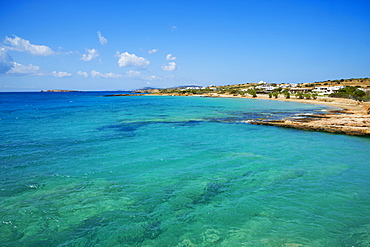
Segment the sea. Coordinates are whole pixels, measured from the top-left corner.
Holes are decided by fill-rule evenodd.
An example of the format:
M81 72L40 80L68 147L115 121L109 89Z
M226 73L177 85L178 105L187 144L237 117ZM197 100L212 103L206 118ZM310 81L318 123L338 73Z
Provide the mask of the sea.
M370 246L370 138L249 124L251 120L279 119L290 116L299 118L299 114L325 113L329 106L257 99L160 96L104 97L115 92L75 92L61 93L23 92L19 93L0 93L0 246L105 246L271 246L275 247L324 246Z

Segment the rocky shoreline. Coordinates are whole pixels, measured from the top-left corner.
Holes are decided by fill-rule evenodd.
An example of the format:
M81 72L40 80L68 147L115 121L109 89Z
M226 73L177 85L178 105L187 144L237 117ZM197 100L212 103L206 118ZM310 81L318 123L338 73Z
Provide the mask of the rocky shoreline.
M272 126L299 129L303 130L320 131L353 135L370 136L370 116L366 116L361 114L356 114L344 112L342 113L332 113L320 115L313 115L298 119L291 118L287 118L282 120L266 121L256 121L250 122L251 124Z
M315 114L307 116L305 115L298 117L300 118L291 117L280 120L268 121L254 121L250 124L300 129L302 130L319 131L344 134L362 136L370 136L370 102L364 103L348 99L328 98L322 98L318 100L285 100L287 101L291 101L314 104L321 104L340 108L342 110L329 110L327 114Z

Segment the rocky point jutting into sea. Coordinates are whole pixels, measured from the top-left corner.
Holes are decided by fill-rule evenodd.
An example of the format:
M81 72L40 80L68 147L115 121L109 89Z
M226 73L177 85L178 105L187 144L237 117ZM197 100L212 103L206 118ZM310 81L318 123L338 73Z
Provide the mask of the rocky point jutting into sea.
M337 99L330 102L326 102L320 101L314 103L322 103L327 105L340 107L343 110L329 110L327 114L322 114L302 115L298 117L292 117L280 120L268 121L253 121L252 124L261 125L267 125L281 127L293 128L305 130L322 131L336 133L340 133L352 135L370 135L370 116L369 114L370 104L360 103L347 99ZM301 101L307 103L313 103L312 101L307 102Z
M250 124L293 128L305 130L320 131L353 135L370 136L370 102L362 102L361 98L354 99L323 96L318 97L316 92L323 89L337 91L342 88L349 87L354 89L363 87L363 91L369 94L370 78L361 78L355 79L328 81L319 83L306 84L293 88L289 85L289 91L287 88L283 89L286 85L276 85L282 90L278 91L259 93L258 90L269 87L264 84L244 84L204 88L199 90L193 88L189 89L155 90L149 90L148 93L158 95L187 96L218 97L232 97L261 99L276 100L293 101L312 104L324 104L338 109L328 110L326 114L321 114L303 115L285 118L280 120L259 120L251 121ZM314 92L310 95L304 95L303 92L307 93Z

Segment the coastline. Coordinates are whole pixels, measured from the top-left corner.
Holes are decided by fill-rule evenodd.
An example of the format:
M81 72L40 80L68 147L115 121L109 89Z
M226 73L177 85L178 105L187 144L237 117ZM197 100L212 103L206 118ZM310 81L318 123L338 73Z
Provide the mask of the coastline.
M329 109L327 114L315 114L308 116L302 116L298 118L289 117L281 120L275 120L271 121L263 120L249 122L250 124L290 128L305 130L327 132L361 136L370 136L370 102L359 102L354 100L342 98L338 98L320 97L314 100L300 99L291 98L287 99L282 97L278 98L270 98L266 95L259 94L256 98L249 96L235 96L227 94L204 94L202 95L196 95L202 97L247 98L259 100L260 99L293 102L324 105L337 108L332 110ZM179 96L181 95L165 94L150 94L153 95L158 95ZM186 95L190 97L195 95Z
M270 121L258 121L252 122L252 124L291 128L304 130L319 131L352 135L365 136L370 136L370 116L369 114L370 104L358 102L350 99L334 98L326 98L319 98L315 100L286 99L283 101L289 101L312 104L318 104L340 108L340 110L328 110L328 114L316 114L302 118L287 118L282 120Z

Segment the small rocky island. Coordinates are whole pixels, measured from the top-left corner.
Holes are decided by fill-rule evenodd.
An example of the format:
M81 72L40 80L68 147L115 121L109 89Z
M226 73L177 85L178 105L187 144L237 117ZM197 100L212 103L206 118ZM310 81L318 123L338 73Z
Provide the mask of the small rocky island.
M81 92L83 91L71 90L65 90L53 89L50 89L46 90L42 90L39 92Z

